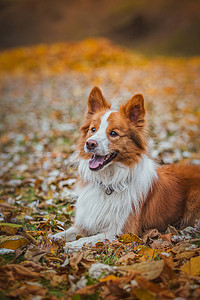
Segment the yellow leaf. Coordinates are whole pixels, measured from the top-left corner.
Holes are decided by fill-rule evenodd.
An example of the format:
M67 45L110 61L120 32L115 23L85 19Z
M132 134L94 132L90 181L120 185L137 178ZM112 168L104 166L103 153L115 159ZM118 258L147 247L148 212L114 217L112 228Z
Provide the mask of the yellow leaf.
M142 243L142 241L137 235L130 233L125 234L121 235L120 239L119 240L124 243L126 244L129 243L133 242Z
M26 245L30 243L27 239L19 235L13 235L15 236L2 237L4 236L0 237L0 248L11 249L11 250L15 250L20 247L24 245Z
M200 275L200 256L196 256L198 257L193 257L187 262L182 266L180 268L182 271L186 273L190 276L196 276Z
M134 250L137 250L139 255L143 258L143 260L151 259L155 259L156 255L161 253L161 251L157 249L153 249L145 246L143 245L139 245L141 246L134 247Z

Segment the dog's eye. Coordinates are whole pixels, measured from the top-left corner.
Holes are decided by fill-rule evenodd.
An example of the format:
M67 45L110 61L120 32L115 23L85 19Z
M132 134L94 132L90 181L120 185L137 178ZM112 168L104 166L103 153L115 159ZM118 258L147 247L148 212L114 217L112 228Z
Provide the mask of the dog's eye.
M110 134L110 136L115 137L119 135L115 132L115 131L111 131Z
M96 130L94 126L92 129L91 127L91 132L96 132L94 131Z

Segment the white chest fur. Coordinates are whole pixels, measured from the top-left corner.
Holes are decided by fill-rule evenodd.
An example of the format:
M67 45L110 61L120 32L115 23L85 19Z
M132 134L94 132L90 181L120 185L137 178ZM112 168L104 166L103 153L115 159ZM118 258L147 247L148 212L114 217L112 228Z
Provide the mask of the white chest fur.
M80 227L88 231L89 235L93 235L99 233L109 233L111 232L116 235L119 235L129 215L132 211L133 205L136 211L138 211L141 202L147 194L151 186L153 181L157 177L155 164L148 156L143 155L139 163L132 170L119 163L113 163L102 170L95 172L90 170L88 166L88 161L84 160L81 160L79 166L79 173L85 184L84 188L77 186L76 191L78 195L78 199L76 205L76 209L75 224ZM115 190L108 196L105 191L107 186L110 186Z

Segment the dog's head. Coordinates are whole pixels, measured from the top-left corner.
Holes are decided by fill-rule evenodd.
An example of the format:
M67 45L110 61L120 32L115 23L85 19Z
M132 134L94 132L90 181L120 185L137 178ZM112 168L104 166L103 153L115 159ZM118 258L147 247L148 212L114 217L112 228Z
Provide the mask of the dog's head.
M112 163L119 162L131 168L136 162L138 162L141 156L146 150L146 133L144 115L145 117L144 100L142 94L137 94L130 99L125 105L121 105L118 111L112 110L110 105L104 98L100 89L96 87L94 87L91 92L88 99L88 106L84 125L81 127L82 135L78 148L80 153L80 157L84 159L89 159L89 169L95 171L102 169Z

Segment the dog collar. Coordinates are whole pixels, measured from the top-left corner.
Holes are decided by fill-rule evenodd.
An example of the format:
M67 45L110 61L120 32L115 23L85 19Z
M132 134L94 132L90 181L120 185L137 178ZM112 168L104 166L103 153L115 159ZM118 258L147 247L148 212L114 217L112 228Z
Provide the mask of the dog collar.
M100 181L100 185L104 188L105 192L107 195L111 195L114 191L113 187L111 185L107 186L106 186L101 182Z

